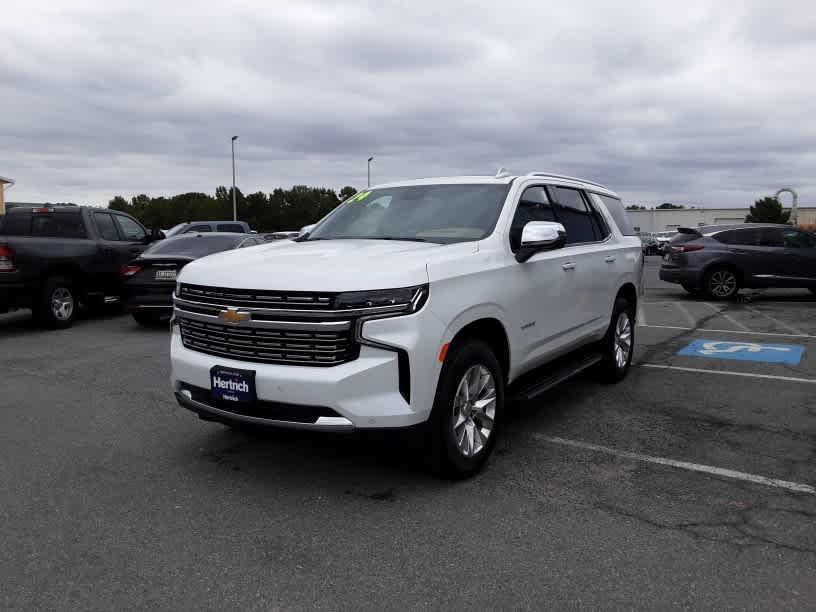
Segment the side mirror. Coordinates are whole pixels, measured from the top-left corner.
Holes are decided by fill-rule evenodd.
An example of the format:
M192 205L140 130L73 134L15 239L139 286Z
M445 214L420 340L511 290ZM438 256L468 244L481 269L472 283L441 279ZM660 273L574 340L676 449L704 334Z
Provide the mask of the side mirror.
M314 228L317 224L312 224L304 226L299 230L298 235L298 237L301 237L305 235L310 233Z
M531 221L524 225L522 232L521 245L516 254L516 259L519 263L526 261L536 253L541 251L550 250L561 248L566 244L566 231L563 225L559 223L546 221Z

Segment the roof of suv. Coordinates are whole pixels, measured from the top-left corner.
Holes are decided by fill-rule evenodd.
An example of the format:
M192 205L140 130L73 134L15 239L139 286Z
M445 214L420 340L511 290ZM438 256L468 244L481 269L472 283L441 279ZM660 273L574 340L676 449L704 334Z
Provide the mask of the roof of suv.
M450 184L500 184L509 185L517 179L534 179L538 178L547 183L553 183L582 188L587 190L618 197L616 193L601 184L588 180L557 174L542 172L534 172L524 175L498 174L494 176L483 175L435 177L390 182L371 186L370 189L431 185Z
M792 226L784 224L756 223L741 223L739 224L734 224L712 225L704 226L693 229L699 233L705 235L710 235L721 231L745 229L772 228L791 228Z

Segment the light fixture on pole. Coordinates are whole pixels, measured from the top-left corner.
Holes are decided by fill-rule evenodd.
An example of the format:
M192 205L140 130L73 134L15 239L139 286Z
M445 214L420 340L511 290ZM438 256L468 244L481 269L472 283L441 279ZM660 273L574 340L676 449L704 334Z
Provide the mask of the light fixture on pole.
M235 155L235 142L238 138L238 136L232 136L231 142L232 146L232 189L233 211L233 220L237 222L236 190Z
M370 187L371 181L371 163L374 158L373 156L372 156L368 158L367 163L367 186Z

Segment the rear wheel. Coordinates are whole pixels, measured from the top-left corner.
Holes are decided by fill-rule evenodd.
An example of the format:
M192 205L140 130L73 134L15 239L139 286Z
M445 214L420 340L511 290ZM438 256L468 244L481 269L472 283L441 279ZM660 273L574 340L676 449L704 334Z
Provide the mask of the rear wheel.
M628 300L619 296L614 305L610 325L605 336L600 345L602 358L596 370L599 378L604 382L611 383L620 382L626 375L630 367L634 350L635 318L635 306Z
M43 284L37 302L34 306L35 317L41 325L55 329L63 329L71 326L76 318L78 310L78 299L74 285L70 279L65 277L50 277Z
M433 472L440 476L453 479L467 478L477 472L484 464L493 450L504 407L504 380L502 370L491 348L485 342L475 339L464 339L451 347L441 373L433 408L428 424L430 447L430 466Z
M730 268L719 267L713 269L706 273L703 284L703 289L709 299L718 300L726 300L733 299L737 294L739 290L739 280L736 272Z

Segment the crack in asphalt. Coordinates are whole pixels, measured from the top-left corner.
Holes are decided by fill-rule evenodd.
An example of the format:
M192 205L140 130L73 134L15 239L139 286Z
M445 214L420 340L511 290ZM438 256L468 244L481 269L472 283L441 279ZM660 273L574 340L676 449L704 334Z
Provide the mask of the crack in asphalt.
M816 513L803 510L777 508L765 505L752 505L739 512L729 511L724 512L724 516L708 520L672 522L659 520L609 503L602 502L594 504L595 508L608 514L632 519L656 529L680 532L695 539L727 544L742 550L757 546L768 545L789 551L810 555L816 555L816 547L801 546L775 540L752 519L753 514L761 512L796 514L816 522ZM714 533L706 533L706 529L712 529Z

